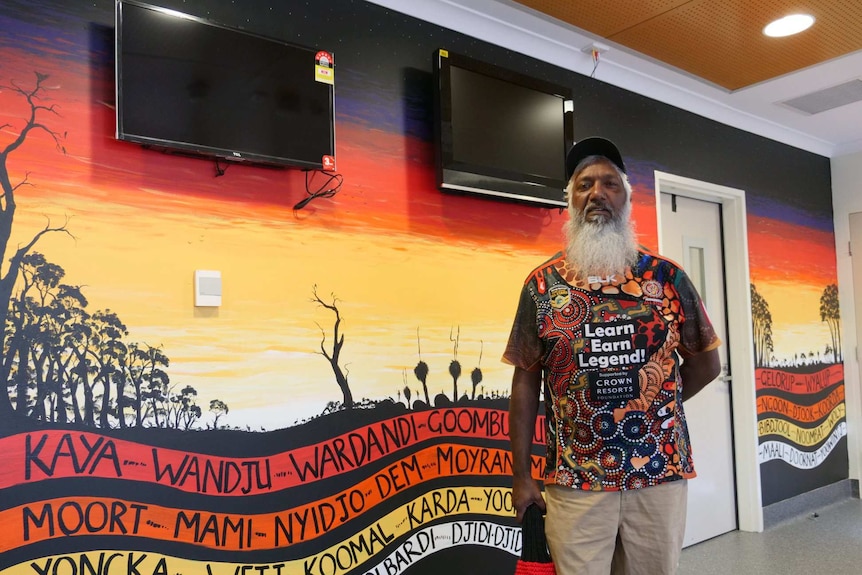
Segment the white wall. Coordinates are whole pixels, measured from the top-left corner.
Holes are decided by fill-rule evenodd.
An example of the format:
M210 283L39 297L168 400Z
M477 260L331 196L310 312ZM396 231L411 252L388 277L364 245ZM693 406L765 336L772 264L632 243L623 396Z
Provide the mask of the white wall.
M862 153L831 158L834 220L842 336L842 350L844 362L848 433L848 443L850 470L850 478L859 480L862 475L862 388L857 352L857 331L855 323L856 311L853 293L853 271L849 247L850 237L849 214L862 211Z

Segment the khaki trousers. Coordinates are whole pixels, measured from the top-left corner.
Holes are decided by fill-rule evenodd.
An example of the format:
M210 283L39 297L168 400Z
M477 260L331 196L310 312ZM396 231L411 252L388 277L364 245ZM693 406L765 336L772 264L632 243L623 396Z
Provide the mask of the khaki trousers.
M549 549L558 575L671 575L677 572L685 528L687 497L687 480L678 480L651 487L624 491L593 492L552 485L546 486L547 513L545 526Z

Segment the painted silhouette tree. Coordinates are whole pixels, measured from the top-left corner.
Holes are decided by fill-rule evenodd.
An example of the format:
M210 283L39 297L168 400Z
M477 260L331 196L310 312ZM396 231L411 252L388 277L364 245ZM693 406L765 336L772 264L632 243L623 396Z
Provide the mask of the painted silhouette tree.
M450 329L450 341L454 342L453 359L450 363L449 368L449 372L453 379L453 401L458 402L458 388L457 383L462 371L461 365L457 358L460 333L460 327L458 327L457 334L453 337L453 333Z
M128 330L116 313L106 310L95 312L91 317L90 322L93 328L91 342L87 349L87 360L96 370L94 381L102 389L99 410L99 426L106 429L111 426L111 415L120 420L120 425L125 426L125 419L120 416L124 404L125 386L125 379L121 363L128 351L123 339L128 334ZM115 402L112 402L113 392L116 392Z
M168 411L167 426L176 429L190 430L202 415L202 409L196 404L197 392L195 388L187 385L182 389L180 393L170 393L169 399L170 405Z
M35 86L29 90L13 82L3 88L24 99L25 116L23 126L19 127L9 123L0 125L0 131L7 133L17 133L10 142L0 149L0 223L0 262L5 262L9 258L8 268L0 276L0 324L5 327L14 288L23 264L23 259L45 234L53 232L62 232L69 233L65 226L51 227L50 222L27 242L15 249L9 257L9 241L11 237L15 213L17 208L16 195L23 186L29 185L29 172L20 180L13 182L8 167L10 156L17 152L33 132L45 132L53 141L57 150L66 153L61 143L65 136L49 128L41 119L46 115L58 115L55 106L43 104L43 85L48 76L37 71ZM12 404L7 392L0 395L0 418L5 418L13 413ZM15 405L22 413L28 409L28 405L24 398L18 397ZM6 350L7 346L5 328L0 343L0 349ZM8 378L9 373L1 374Z
M91 316L87 314L74 338L68 340L73 358L71 366L73 377L69 380L72 382L73 408L76 423L82 423L87 426L96 427L97 416L101 426L110 427L109 416L112 410L111 397L111 385L115 376L122 373L116 362L125 349L119 339L126 334L125 327L113 313L97 312ZM83 412L77 399L78 391L83 399ZM99 397L105 398L104 404L98 400ZM122 350L118 349L118 344L122 346ZM98 390L102 393L100 397Z
M102 309L91 314L85 309L88 303L80 288L62 283L65 273L62 267L47 260L43 254L33 251L21 257L20 277L9 303L5 329L6 347L0 359L0 369L6 376L11 394L5 395L16 412L38 421L103 428L137 426L164 427L188 430L198 425L203 410L197 405L197 391L189 385L176 394L170 386L166 370L170 362L160 347L122 341L129 332L115 312ZM217 405L216 423L219 416L227 413L227 404L214 399L210 406Z
M826 322L829 328L832 344L833 359L836 363L842 360L840 351L841 347L840 320L840 312L838 294L838 289L836 284L830 284L824 290L820 299L820 313L821 321Z
M36 368L40 365L41 355L39 351L44 344L51 345L47 338L40 337L44 334L40 324L41 313L50 299L52 290L57 287L64 272L59 266L48 263L41 254L33 253L22 257L20 269L20 290L10 299L6 321L6 346L3 358L2 374L14 392L15 409L20 415L31 416L35 411L39 411L38 398L41 377Z
M431 406L431 403L427 385L427 377L429 370L427 363L422 360L421 351L421 341L419 335L419 329L417 326L417 344L419 357L419 361L413 370L416 377L421 383L423 388L426 405Z
M764 298L758 293L754 284L750 284L751 296L754 348L756 365L761 366L767 365L768 359L771 355L773 350L772 333L772 319L768 304Z
M213 414L214 418L212 425L212 429L219 429L219 419L229 413L229 408L227 404L221 400L217 399L210 400L209 411Z
M12 394L5 395L16 412L36 420L104 428L129 426L127 407L134 411L131 424L190 429L201 415L194 401L197 391L187 386L179 395L168 392L169 379L165 369L170 362L160 348L122 341L129 332L116 313L103 309L90 314L86 309L88 303L80 288L61 283L66 273L61 266L49 262L40 252L32 251L21 258L20 277L9 303L5 332L6 344L0 366ZM179 418L167 419L172 408L178 410Z
M136 390L137 400L135 404L137 411L137 425L147 424L156 427L166 427L169 408L169 393L170 379L164 368L169 367L169 360L160 347L146 345L138 346L133 345L129 347L138 358L143 369L139 372L138 383Z
M67 370L75 363L69 336L86 316L86 301L79 288L60 283L66 272L61 267L46 260L42 253L32 252L21 257L20 280L8 304L4 334L5 344L3 359L0 365L0 381L8 381L14 393L15 409L17 413L38 419L65 422L66 414L63 385L68 379L64 377Z
M344 344L344 335L340 332L340 328L342 319L337 304L338 300L333 293L331 303L327 303L320 298L317 292L317 287L315 284L312 289L313 295L312 301L324 308L331 311L335 316L333 327L333 339L331 351L326 348L326 332L318 323L322 336L320 345L321 353L329 362L336 378L336 382L343 394L343 404L345 409L351 409L354 405L353 397L349 385L347 374L339 365L340 357Z
M480 340L480 354L478 363L477 367L473 369L471 373L472 391L471 399L475 400L476 396L476 391L478 386L481 382L483 378L483 375L480 368L483 352L483 341Z
M59 284L52 300L45 308L45 313L42 317L42 331L40 339L34 342L42 347L37 356L45 359L35 365L39 380L37 387L37 401L34 416L39 419L66 423L69 415L69 403L72 395L69 387L71 367L74 363L76 355L71 351L90 316L86 310L88 303L79 286Z
M412 392L407 382L406 370L404 370L402 376L403 374L404 385L403 392L405 399L408 409L411 405L410 401L412 396Z

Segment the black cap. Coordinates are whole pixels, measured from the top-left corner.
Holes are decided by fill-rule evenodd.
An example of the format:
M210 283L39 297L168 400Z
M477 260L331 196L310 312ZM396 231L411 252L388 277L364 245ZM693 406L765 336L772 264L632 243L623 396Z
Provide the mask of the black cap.
M584 159L590 156L602 156L606 158L616 165L623 173L627 172L621 155L618 149L614 143L607 139L599 137L589 137L578 142L571 148L567 155L566 162L566 171L567 181L571 178L578 164Z

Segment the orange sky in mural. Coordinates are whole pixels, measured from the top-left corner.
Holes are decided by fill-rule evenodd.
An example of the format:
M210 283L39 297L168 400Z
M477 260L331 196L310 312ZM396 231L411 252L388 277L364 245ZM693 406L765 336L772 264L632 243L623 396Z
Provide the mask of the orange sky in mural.
M104 188L111 189L111 201L132 206L150 200L135 193L137 186L168 192L173 198L163 197L164 209L187 209L189 200L186 196L235 200L221 215L214 211L227 207L216 201L209 206L208 214L225 216L280 213L304 197L306 188L300 171L270 170L231 164L223 178L215 178L211 162L174 156L169 158L129 143L114 141L113 86L82 85L80 78L84 70L57 69L55 63L16 59L13 53L11 70L18 73L20 85L30 86L34 69L50 71L48 94L58 101L62 117L44 119L51 128L68 133L63 145L78 163L58 162L53 154L53 142L44 134L33 134L14 159L46 178L78 185L76 193L104 198ZM433 145L413 138L343 123L337 125L337 168L345 176L341 205L335 208L331 202L316 202L295 216L311 225L321 225L329 229L374 229L427 234L447 241L492 244L491 249L536 249L544 252L559 245L563 218L558 209L519 205L468 196L455 197L436 188L433 164ZM636 194L634 212L643 244L655 247L655 218L651 216L651 190ZM24 110L20 97L5 92L0 99L12 125L20 125ZM319 176L312 184L323 182Z
M750 258L753 283L757 284L762 281L782 281L823 286L835 282L836 266L835 243L833 234L816 229L789 224L768 218L748 215ZM779 253L783 257L776 257Z

